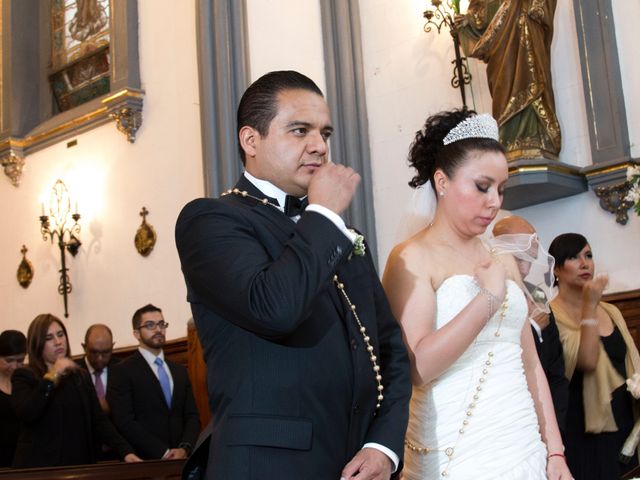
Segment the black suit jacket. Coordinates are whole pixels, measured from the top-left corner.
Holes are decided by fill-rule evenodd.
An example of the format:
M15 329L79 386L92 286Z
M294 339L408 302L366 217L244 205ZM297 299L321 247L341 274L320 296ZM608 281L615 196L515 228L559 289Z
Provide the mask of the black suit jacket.
M549 313L549 325L541 331L542 341L541 343L536 330L532 327L534 337L537 351L548 381L551 393L558 424L561 431L565 432L567 410L569 401L569 381L565 375L565 369L563 349L558 330L553 313Z
M231 194L218 199L198 199L185 206L177 221L176 240L191 306L206 361L210 406L213 418L207 479L238 479L291 478L338 479L343 468L366 442L376 442L389 448L402 458L411 387L409 365L399 326L391 312L369 255L349 257L353 246L341 231L324 216L314 212L304 212L297 224L275 208L247 197ZM382 369L384 400L376 413L377 386L369 357L356 321L331 280L337 273L370 337ZM260 198L265 196L243 177L236 187Z
M129 357L111 369L107 389L107 400L111 409L111 416L120 433L131 443L139 457L146 459L160 459L168 449L177 448L182 444L194 445L200 429L199 417L187 371L184 367L169 360L165 360L171 372L174 384L171 408L167 406L159 381L140 352L136 351Z
M36 375L30 368L20 368L12 376L12 400L17 415L21 422L21 430L15 455L13 465L19 468L53 466L60 465L65 450L73 449L77 446L67 441L69 424L65 423L65 418L75 417L76 421L83 424L83 429L86 434L85 444L90 446L87 450L88 457L81 463L95 463L95 446L102 443L107 444L117 452L121 459L129 453L133 453L131 446L122 438L101 408L87 372L83 370L79 370L62 379L56 388L51 382ZM71 411L61 396L61 389L66 389L66 393L78 397L81 405L80 410Z
M114 451L104 444L97 447L96 457L99 462L106 461L116 460L119 458L117 452ZM95 380L92 376L85 360L85 356L82 357L75 360L75 362L79 367L86 371L91 379L92 384L95 389ZM112 357L107 365L107 386L108 388L109 376L113 366L118 364L122 361L116 357ZM107 410L106 413L109 415L111 411Z

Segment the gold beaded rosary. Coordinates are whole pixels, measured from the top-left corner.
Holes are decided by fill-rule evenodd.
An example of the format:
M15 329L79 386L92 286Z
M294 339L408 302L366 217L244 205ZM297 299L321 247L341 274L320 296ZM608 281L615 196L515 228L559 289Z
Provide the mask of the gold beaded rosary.
M379 409L384 398L383 393L384 388L382 381L381 369L369 337L366 332L366 328L362 323L358 315L355 304L353 304L345 290L343 283L339 281L338 276L334 274L333 281L339 291L345 299L356 322L365 344L377 383L376 410ZM260 198L249 194L247 191L234 188L223 192L222 196L233 194L250 198L264 205L269 205L279 209L279 205L270 202L268 198ZM354 252L359 255L364 254L364 248L362 245L362 253Z
M494 355L493 351L489 351L483 366L481 374L476 385L472 400L467 407L455 442L453 446L442 449L436 449L418 445L405 437L405 446L410 450L419 454L425 455L435 451L443 451L447 457L447 461L443 471L441 473L442 478L449 476L449 468L454 456L456 446L465 432L468 426L477 402L479 400L482 389L485 382L491 366L493 365ZM499 308L499 318L498 325L494 333L494 337L500 337L500 330L508 309L508 294L506 294ZM493 296L490 292L486 292L480 286L480 293ZM492 304L492 299L488 296L490 308Z

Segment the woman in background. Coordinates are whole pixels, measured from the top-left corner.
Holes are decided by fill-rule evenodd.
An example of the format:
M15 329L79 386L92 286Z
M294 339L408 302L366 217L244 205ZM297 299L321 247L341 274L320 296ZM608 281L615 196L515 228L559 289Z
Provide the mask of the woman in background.
M557 323L564 351L566 376L570 379L565 443L567 460L571 471L577 480L596 480L618 479L637 464L637 458L632 458L628 465L619 462L620 451L634 424L633 400L625 385L625 379L640 371L640 357L620 311L615 306L601 301L602 293L609 279L603 274L595 276L592 250L585 237L576 233L567 233L557 236L550 245L549 252L555 259L555 275L559 293L551 303L552 312Z
M87 372L79 368L69 357L69 346L66 328L58 318L50 314L40 314L32 321L28 330L27 350L29 357L29 367L16 370L12 378L13 390L13 404L22 425L14 460L13 467L41 467L95 463L97 446L103 443L111 447L127 462L140 461L130 446L120 435L102 410Z
M0 334L0 458L0 468L11 467L13 459L19 432L19 422L11 402L12 389L11 378L16 369L22 367L26 353L26 338L21 332L14 330L6 330Z

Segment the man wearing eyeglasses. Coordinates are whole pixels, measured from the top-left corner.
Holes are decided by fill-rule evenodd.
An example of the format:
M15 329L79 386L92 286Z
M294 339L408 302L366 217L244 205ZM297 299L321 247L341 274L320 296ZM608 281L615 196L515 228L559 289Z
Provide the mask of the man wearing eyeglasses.
M121 433L134 448L137 455L144 459L182 459L188 456L194 444L200 429L199 418L186 368L164 358L163 347L166 340L165 332L169 324L165 321L161 310L153 305L149 304L135 311L132 321L133 333L139 344L138 351L122 362L113 370L107 397L113 421Z

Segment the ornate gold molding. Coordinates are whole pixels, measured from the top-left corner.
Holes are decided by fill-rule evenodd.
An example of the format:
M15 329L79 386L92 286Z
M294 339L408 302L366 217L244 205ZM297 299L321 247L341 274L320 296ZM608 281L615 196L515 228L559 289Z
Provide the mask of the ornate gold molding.
M636 163L632 161L626 161L626 162L618 164L611 166L607 166L600 168L594 169L584 173L587 178L589 178L617 172L626 172L627 168L636 165Z
M614 184L614 185L598 187L594 189L595 194L600 200L600 205L604 210L616 215L616 222L623 225L627 225L628 217L627 211L633 206L633 202L624 199L631 188L629 182Z
M0 162L4 170L5 175L6 175L14 186L18 187L20 183L22 173L25 161L23 157L18 154L18 156L13 150L9 150L5 155L0 158Z
M6 137L0 140L0 160L6 174L15 186L19 185L25 157L29 154L35 152L52 144L62 141L96 126L114 120L116 124L117 129L126 135L128 141L134 143L136 134L142 123L143 91L125 88L101 100L94 109L85 114L61 123L49 122L31 132L24 137Z
M510 176L516 173L526 173L547 172L551 172L551 171L568 174L574 174L577 172L575 170L561 164L549 164L545 165L525 165L514 167L516 166L510 166L508 172Z
M119 131L127 136L127 140L131 143L135 143L135 136L142 123L142 112L128 107L124 107L116 111L110 113L110 118L115 120L118 131Z
M136 134L142 123L143 92L136 90L125 89L106 98L102 101L108 108L110 118L116 122L117 129L125 135L130 143L134 143L136 138Z

